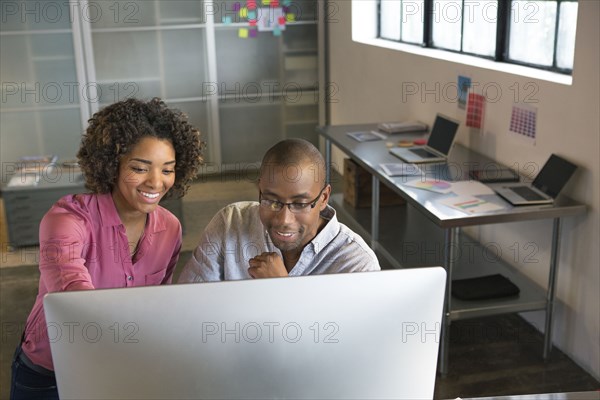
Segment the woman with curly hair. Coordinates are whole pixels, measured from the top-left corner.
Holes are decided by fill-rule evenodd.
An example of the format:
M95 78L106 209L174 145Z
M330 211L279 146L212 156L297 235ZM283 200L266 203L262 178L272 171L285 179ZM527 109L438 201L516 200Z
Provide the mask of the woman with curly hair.
M156 98L147 102L131 99L112 104L94 114L83 137L77 157L90 193L64 196L50 209L40 224L40 279L38 295L26 324L22 340L16 351L12 369L11 399L58 399L58 395L43 307L43 296L49 292L170 284L182 243L181 224L177 218L158 204L163 197L175 194L182 197L202 162L203 143L198 130L191 126L182 112L168 109L164 102Z

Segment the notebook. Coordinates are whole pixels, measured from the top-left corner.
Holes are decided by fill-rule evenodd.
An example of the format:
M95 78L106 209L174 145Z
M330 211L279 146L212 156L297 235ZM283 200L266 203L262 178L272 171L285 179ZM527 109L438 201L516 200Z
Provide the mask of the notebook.
M515 206L520 205L531 205L552 204L554 200L566 184L577 168L574 164L554 154L552 154L531 184L515 183L517 184L504 185L499 188L495 188L496 193Z
M416 146L403 148L401 147L394 147L389 150L392 154L409 163L420 163L445 162L453 143L459 126L459 122L444 116L437 114L435 121L427 142L425 146Z
M315 399L433 399L446 278L445 270L441 266L388 271L237 281L51 293L44 298L44 305L60 399L270 399L274 398Z
M520 178L517 172L512 169L506 168L492 168L488 169L477 169L469 171L469 177L477 181L484 183L516 182L519 182Z

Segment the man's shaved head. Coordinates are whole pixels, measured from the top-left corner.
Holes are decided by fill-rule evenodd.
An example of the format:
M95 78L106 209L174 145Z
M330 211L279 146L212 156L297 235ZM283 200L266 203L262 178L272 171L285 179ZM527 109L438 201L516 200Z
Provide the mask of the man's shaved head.
M269 179L276 169L283 171L291 179L298 178L297 173L302 170L306 173L310 173L314 175L314 179L318 181L321 187L325 185L325 178L326 172L324 159L321 153L314 145L307 141L302 139L288 139L279 142L269 149L264 156L261 165L260 175L262 179Z

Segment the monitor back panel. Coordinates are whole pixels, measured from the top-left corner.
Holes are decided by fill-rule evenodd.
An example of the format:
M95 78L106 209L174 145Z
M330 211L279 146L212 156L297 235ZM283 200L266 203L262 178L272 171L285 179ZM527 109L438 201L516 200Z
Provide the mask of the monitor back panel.
M55 293L47 295L44 302L60 399L186 399L209 398L213 399L284 398L311 399L368 398L420 399L433 398L446 274L441 267L272 279Z

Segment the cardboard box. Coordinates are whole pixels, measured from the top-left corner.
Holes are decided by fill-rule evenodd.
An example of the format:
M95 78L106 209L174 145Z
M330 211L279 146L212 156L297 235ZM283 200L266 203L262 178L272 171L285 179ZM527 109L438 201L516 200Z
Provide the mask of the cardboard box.
M356 208L364 208L371 207L372 181L372 175L367 171L351 159L345 157L344 162L344 201ZM402 197L380 182L380 207L402 205L406 203Z

